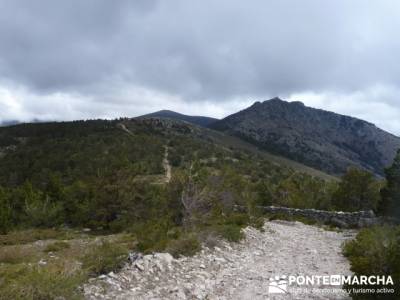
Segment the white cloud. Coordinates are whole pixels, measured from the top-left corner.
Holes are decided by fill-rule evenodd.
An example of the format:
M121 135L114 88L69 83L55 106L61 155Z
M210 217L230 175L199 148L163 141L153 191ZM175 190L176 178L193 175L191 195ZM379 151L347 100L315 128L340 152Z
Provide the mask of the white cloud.
M226 0L206 0L197 2L182 0L161 1L157 0L116 1L102 0L73 0L58 2L47 0L36 2L29 0L0 0L0 120L56 119L61 120L134 116L161 109L170 109L189 114L222 117L245 107L257 100L261 101L276 96L302 101L309 105L365 119L399 135L400 67L398 60L400 41L397 37L400 26L400 3L394 0L366 1L277 0L272 1L256 0L250 2Z
M203 101L199 102L186 102L180 97L150 90L141 87L129 86L123 86L118 85L118 88L102 89L102 95L94 97L76 93L63 93L59 92L51 93L43 93L39 94L20 86L11 86L0 85L0 122L12 120L29 121L34 119L45 120L70 120L79 119L104 118L133 117L163 109L175 110L187 114L213 116L211 117L221 118L251 104L250 100L231 99L230 101L220 102Z

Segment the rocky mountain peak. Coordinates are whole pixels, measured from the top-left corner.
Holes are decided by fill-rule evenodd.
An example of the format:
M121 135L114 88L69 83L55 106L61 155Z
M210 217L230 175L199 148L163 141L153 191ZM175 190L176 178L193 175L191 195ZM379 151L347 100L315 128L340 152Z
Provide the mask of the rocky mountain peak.
M272 101L270 102L275 102L273 101L278 102L287 102L278 97L273 97L275 98L272 98L268 100L264 101L264 103L267 102Z
M357 166L371 171L379 175L383 175L383 169L391 163L396 152L400 147L400 138L382 130L370 123L359 119L305 106L301 101L288 102L276 97L261 103L257 102L250 107L214 123L210 127L239 137L271 152L297 161L332 174L342 174L351 166Z

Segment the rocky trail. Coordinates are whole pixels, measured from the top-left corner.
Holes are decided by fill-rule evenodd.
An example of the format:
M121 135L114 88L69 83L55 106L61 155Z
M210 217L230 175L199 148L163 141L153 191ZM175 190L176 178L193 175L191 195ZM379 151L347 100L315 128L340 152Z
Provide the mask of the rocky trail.
M289 275L331 275L335 274L350 275L349 262L341 255L341 246L343 242L354 237L355 232L349 230L338 232L325 230L318 227L306 225L298 222L274 221L266 222L262 231L249 227L244 230L246 238L239 243L232 243L222 242L212 249L204 247L202 251L193 257L186 257L175 259L167 253L157 253L150 255L133 257L132 262L128 264L117 274L111 273L92 280L84 287L86 299L223 299L347 299L349 297L339 288L335 293L323 294L312 291L306 291L302 293L288 291L284 294L270 294L268 290L270 279L276 276Z

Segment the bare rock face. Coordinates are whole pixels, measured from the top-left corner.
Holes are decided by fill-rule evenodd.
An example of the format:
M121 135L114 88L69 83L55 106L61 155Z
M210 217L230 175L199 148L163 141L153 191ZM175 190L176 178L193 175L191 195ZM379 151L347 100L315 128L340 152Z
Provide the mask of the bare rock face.
M212 249L205 248L199 253L192 257L183 257L175 259L167 253L156 253L149 255L131 255L131 262L127 264L123 270L116 274L112 272L94 279L84 287L86 299L133 299L137 300L152 299L215 299L223 300L272 299L350 299L340 286L334 286L337 290L327 298L327 294L310 291L295 293L289 289L284 295L270 295L269 285L270 279L276 276L302 275L306 276L334 274L351 275L348 261L341 255L341 246L343 242L354 237L355 231L344 230L340 232L326 231L321 228L307 225L297 222L273 221L265 224L262 232L250 227L244 229L245 239L239 243L229 243L220 241L220 244ZM290 288L295 289L299 287L295 284ZM322 286L312 286L316 288L325 288Z
M248 108L225 118L210 125L210 127L242 138L267 150L276 154L287 157L331 174L343 174L349 166L357 166L371 171L382 176L384 167L390 165L400 144L400 138L382 130L370 123L358 119L304 106L302 102L287 102L277 98L262 102L257 102Z

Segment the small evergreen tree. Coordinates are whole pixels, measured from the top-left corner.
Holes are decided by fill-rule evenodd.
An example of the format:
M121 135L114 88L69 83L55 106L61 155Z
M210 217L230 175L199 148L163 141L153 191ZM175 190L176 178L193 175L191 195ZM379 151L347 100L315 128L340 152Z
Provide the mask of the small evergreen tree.
M385 170L386 180L387 181L386 186L382 189L381 193L382 199L381 203L380 203L378 212L383 215L395 217L400 218L400 149L399 149L393 163L390 167Z

